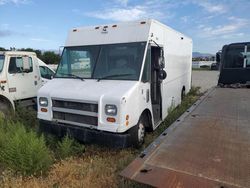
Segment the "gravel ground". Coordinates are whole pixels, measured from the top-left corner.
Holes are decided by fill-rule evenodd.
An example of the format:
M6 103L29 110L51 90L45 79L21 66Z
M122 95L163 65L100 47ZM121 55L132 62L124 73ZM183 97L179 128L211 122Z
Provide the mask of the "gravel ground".
M203 71L194 70L196 71L192 71L192 85L196 87L201 87L200 91L203 92L204 92L212 87L217 85L218 78L219 72L220 71L207 71L201 70Z

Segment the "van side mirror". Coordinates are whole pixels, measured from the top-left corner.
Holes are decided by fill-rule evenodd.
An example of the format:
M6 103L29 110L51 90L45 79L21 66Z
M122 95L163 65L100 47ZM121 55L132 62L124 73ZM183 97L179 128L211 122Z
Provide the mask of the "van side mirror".
M23 65L22 69L23 67L23 72L29 72L31 67L30 68L29 57L25 56L24 58L23 56Z
M161 69L165 68L165 64L164 59L163 57L159 57L158 60L158 64L160 69Z
M162 80L166 79L167 75L166 71L162 69L159 71L159 79Z
M160 48L160 55L158 61L158 62L160 69L166 68L165 67L165 63L164 56L164 52L163 48Z
M220 63L221 59L220 54L218 53L216 53L216 62Z

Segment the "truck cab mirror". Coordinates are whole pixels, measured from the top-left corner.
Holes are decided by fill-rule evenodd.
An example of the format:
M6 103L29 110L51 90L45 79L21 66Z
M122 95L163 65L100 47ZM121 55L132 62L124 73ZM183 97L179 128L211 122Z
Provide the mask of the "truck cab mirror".
M159 71L159 79L162 80L166 79L167 75L166 71L162 69Z
M29 72L31 67L30 68L29 57L26 56L22 58L23 60L23 66L22 69L23 67L23 72Z

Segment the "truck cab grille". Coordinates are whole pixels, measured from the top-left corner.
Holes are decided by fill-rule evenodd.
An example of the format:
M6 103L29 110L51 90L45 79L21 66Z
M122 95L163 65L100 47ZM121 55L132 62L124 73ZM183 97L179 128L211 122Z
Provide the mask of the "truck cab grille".
M52 99L53 120L54 120L60 123L70 124L79 126L90 127L97 127L98 123L98 105L97 103L79 102L71 101L67 101L56 99Z

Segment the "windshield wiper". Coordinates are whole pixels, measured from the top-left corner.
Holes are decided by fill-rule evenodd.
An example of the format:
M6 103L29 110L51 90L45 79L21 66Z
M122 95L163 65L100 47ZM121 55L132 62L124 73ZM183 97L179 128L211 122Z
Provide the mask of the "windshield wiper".
M115 74L113 75L108 75L97 79L97 81L99 81L103 79L111 78L115 77L113 78L123 76L130 76L135 74Z
M61 75L70 76L73 78L79 79L83 81L84 81L84 78L81 77L70 73L60 73Z

